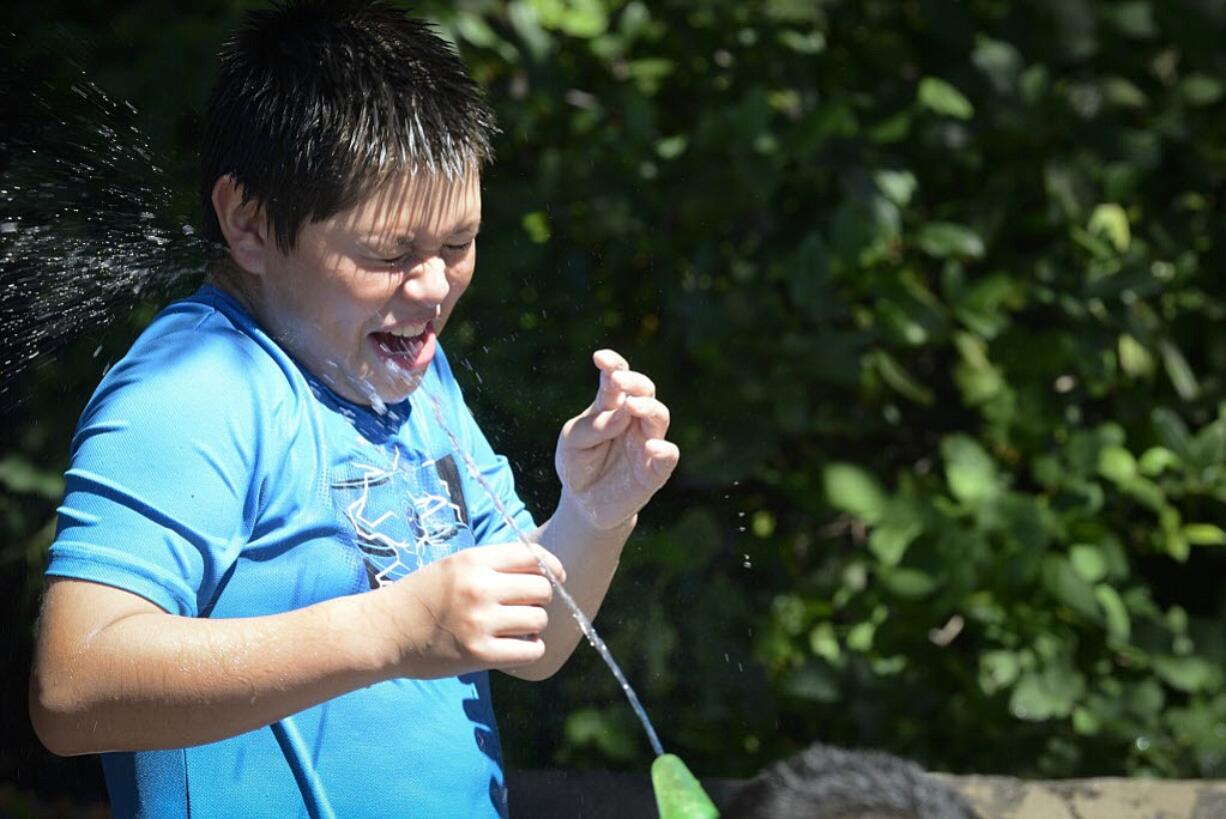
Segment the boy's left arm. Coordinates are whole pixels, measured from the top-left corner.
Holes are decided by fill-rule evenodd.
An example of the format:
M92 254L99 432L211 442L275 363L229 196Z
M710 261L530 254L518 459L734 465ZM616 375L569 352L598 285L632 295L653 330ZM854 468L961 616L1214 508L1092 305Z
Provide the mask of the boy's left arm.
M681 455L677 446L665 439L670 419L668 408L655 397L655 386L647 376L630 370L625 358L611 350L598 350L592 358L601 375L594 403L562 427L554 462L563 488L555 514L535 532L534 539L559 558L567 571L566 588L589 618L594 618L605 596L624 545L637 520L637 513L670 477ZM547 608L550 623L540 636L547 648L544 657L534 664L506 670L515 676L532 680L546 679L563 665L583 636L564 605L556 596Z

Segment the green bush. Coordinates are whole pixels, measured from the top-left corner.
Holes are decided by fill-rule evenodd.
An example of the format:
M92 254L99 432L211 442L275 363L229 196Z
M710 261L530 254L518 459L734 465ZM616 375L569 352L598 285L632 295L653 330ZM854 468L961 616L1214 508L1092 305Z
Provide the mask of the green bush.
M475 409L493 440L519 464L523 493L543 512L552 502L551 443L561 421L591 399L590 350L614 345L657 381L684 453L680 473L645 515L599 623L656 721L666 746L703 774L742 775L815 739L899 751L935 768L1030 775L1222 776L1226 771L1226 642L1220 629L1226 487L1226 308L1216 276L1222 267L1226 10L1214 2L1035 0L800 1L491 0L425 6L457 43L498 110L503 131L487 182L480 273L447 342ZM644 767L647 747L612 678L583 650L557 679L538 686L499 682L507 754L515 764ZM149 90L175 36L204 44L233 23L233 11L207 10L170 31L122 14L138 57L98 51L113 90L176 121L165 90ZM191 148L190 129L162 127L167 148ZM41 437L67 446L69 426Z

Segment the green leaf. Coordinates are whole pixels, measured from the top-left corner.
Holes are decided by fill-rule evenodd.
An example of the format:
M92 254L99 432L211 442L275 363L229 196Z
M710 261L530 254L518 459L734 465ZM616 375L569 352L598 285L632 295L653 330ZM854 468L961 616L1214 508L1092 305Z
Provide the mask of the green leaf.
M1182 464L1181 459L1174 453L1164 447L1156 446L1145 451L1140 458L1138 465L1141 473L1149 477L1155 477L1168 469L1179 468Z
M680 758L672 754L662 754L655 759L651 768L651 776L660 819L718 819L719 813L697 779L689 770Z
M1069 557L1070 563L1075 572L1084 580L1089 583L1094 583L1103 578L1107 573L1107 561L1098 546L1091 544L1076 544L1070 548Z
M751 529L756 536L763 539L769 538L774 534L777 524L777 520L774 514L767 510L759 510L753 514L751 521Z
M591 39L605 32L608 22L607 14L601 0L532 0L541 24L546 28L560 30L569 35L584 39Z
M1190 555L1190 544L1186 537L1184 537L1181 531L1166 532L1163 541L1163 546L1167 554L1175 560L1182 563L1187 561Z
M971 506L975 506L997 496L1001 489L1000 481L994 461L976 440L966 435L956 434L947 437L942 441L941 450L946 469L946 477L951 493L960 501Z
M1191 693L1204 690L1214 689L1221 683L1221 673L1218 667L1199 657L1191 656L1186 657L1158 656L1153 658L1154 670L1167 684L1179 690Z
M1180 416L1165 407L1158 407L1151 412L1151 419L1156 433L1165 447L1182 457L1187 455L1190 445L1190 436L1187 426Z
M1097 620L1100 614L1093 587L1074 570L1069 560L1060 555L1049 555L1043 559L1043 587L1058 600L1082 615L1092 620Z
M1152 4L1147 0L1124 0L1111 3L1104 8L1104 16L1113 23L1126 35L1139 39L1149 39L1155 37L1158 33L1158 29L1154 20Z
M1105 236L1111 243L1117 252L1122 253L1127 250L1131 242L1131 236L1128 217L1123 208L1113 203L1104 203L1097 206L1092 213L1088 225L1088 230L1093 233Z
M551 232L547 215L541 211L532 211L524 214L521 220L521 225L531 241L537 244L543 244L549 241Z
M867 621L856 624L849 629L846 640L847 645L850 650L860 653L865 653L871 650L877 626L874 622Z
M614 720L605 712L595 708L583 708L573 712L567 717L564 728L567 739L578 747L594 746L610 757L623 760L633 758L636 752L635 742L621 725Z
M934 399L931 389L921 384L915 379L885 350L876 350L871 358L883 381L900 394L912 401L925 406L931 405Z
M817 656L836 666L842 661L842 651L832 625L824 620L812 629L809 636L809 642L810 650Z
M917 243L925 253L938 258L947 258L951 257L975 259L981 258L985 252L983 240L972 230L966 226L950 222L930 222L921 227L917 235Z
M1180 350L1170 340L1165 340L1160 343L1160 349L1166 371L1176 391L1183 400L1191 400L1197 397L1200 391L1199 383L1190 366Z
M785 677L781 685L783 692L792 697L813 702L828 703L836 702L840 696L837 681L833 674L823 663L811 663L801 667Z
M1004 41L982 38L973 51L971 59L975 66L987 76L998 94L1008 94L1015 88L1024 62L1023 58L1015 46Z
M800 54L811 55L821 53L826 48L826 40L822 32L814 30L804 33L792 30L784 30L779 33L777 37L779 43L785 47Z
M957 316L975 333L987 339L995 338L1009 323L1008 309L1018 287L1013 278L1003 273L995 273L977 280L958 301L956 308Z
M1105 584L1099 584L1094 589L1095 597L1102 611L1108 634L1113 638L1126 643L1131 637L1131 621L1126 607L1122 599L1114 588Z
M1168 507L1166 497L1161 487L1149 479L1138 476L1119 484L1121 490L1154 512L1160 514Z
M1108 100L1119 107L1128 108L1142 108L1148 104L1148 97L1133 83L1125 77L1107 77L1103 82L1103 90Z
M902 141L909 135L911 123L911 116L908 109L904 109L869 127L867 131L868 138L874 142L881 144L890 144Z
M1137 474L1137 463L1132 453L1123 447L1115 446L1107 446L1100 451L1097 466L1099 474L1117 484L1123 484L1133 480Z
M901 207L906 206L910 201L917 186L917 180L914 174L909 171L879 170L874 175L874 181L877 187L890 201Z
M921 79L918 87L917 98L920 105L942 115L964 120L972 118L975 109L970 102L956 87L945 81L935 77L928 76Z
M688 146L688 136L684 134L679 134L657 141L655 146L657 155L661 158L667 160L675 159L681 156L685 151Z
M64 490L64 479L59 473L38 469L19 455L6 455L0 462L0 484L8 491L19 494L32 494L51 500L57 500L62 497Z
M1076 703L1084 693L1085 685L1083 676L1069 667L1061 665L1046 668L1041 672L1028 672L1023 675L1014 689L1010 701L1010 709L1018 719L1030 721L1042 721L1053 718L1062 718L1068 716Z
M1183 79L1180 85L1180 94L1188 104L1198 107L1206 107L1216 104L1223 96L1223 84L1218 78L1202 73L1191 73Z
M507 6L507 15L513 28L527 47L530 54L534 60L541 60L547 55L551 48L551 41L549 36L542 27L538 13L533 3L528 0L511 0Z
M930 575L920 570L907 567L900 567L883 571L880 576L882 583L897 596L907 599L918 599L928 596L939 586L937 580Z
M847 512L870 524L876 524L881 518L887 505L887 496L873 476L859 466L847 463L835 463L827 466L822 474L826 495L830 504L841 511Z
M1226 544L1226 531L1216 525L1205 523L1192 523L1184 526L1182 531L1184 536L1191 545L1221 545Z
M880 524L874 527L868 538L869 549L885 566L896 566L902 559L908 547L923 531L923 524L921 519L911 511L910 506L895 503L889 505L889 510Z
M986 651L980 658L979 665L979 684L984 693L990 695L997 691L1012 686L1018 678L1021 671L1021 667L1018 656L1015 652L1003 650Z
M1118 338L1118 353L1121 367L1126 374L1133 378L1148 378L1152 376L1156 367L1154 359L1147 348L1129 334L1125 333Z

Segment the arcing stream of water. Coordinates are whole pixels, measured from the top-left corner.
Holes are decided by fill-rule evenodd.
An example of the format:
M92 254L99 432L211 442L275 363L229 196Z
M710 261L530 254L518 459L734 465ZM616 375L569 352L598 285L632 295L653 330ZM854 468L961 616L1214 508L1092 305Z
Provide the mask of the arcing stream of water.
M21 401L22 396L5 395L20 375L84 333L97 333L143 301L163 301L177 286L205 271L208 246L185 221L168 217L172 193L164 173L155 163L146 138L135 126L125 123L136 110L129 104L115 102L91 83L83 81L71 87L85 109L61 115L41 97L31 96L31 104L43 115L38 137L0 139L0 340L0 399ZM631 685L586 615L546 566L539 564L542 571L620 685L644 729L657 758L664 753L655 730ZM521 542L530 542L488 485L450 429L435 397L429 396L438 423L473 476Z
M644 729L654 752L657 757L663 755L664 751L654 727L634 690L590 620L555 575L542 561L538 560L538 566L576 621L584 636L597 652L616 678ZM498 496L485 480L446 422L440 403L434 395L428 395L436 421L452 443L453 449L461 456L470 475L475 479L492 501L498 513L515 534L516 538L527 548L531 548L529 538L517 524Z

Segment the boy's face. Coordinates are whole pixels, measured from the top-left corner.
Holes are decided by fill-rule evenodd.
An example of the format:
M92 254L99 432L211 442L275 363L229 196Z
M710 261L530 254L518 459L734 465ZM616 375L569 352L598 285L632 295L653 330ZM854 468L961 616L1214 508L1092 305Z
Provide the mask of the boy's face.
M290 353L343 397L360 404L403 401L415 389L435 353L435 339L473 276L476 256L475 241L480 226L481 204L478 173L453 181L422 173L397 177L351 209L301 227L294 249L287 256L270 248L258 286L257 311L260 319Z

